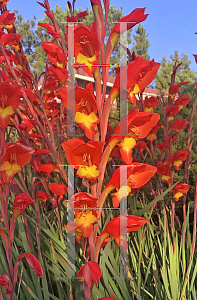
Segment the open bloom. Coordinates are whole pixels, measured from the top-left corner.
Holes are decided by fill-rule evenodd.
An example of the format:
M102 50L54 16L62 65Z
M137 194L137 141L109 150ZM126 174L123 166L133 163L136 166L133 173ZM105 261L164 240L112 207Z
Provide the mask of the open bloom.
M147 18L148 14L144 14L145 8L136 8L129 14L121 18L114 26L111 32L106 45L105 50L105 56L104 61L106 65L106 71L104 77L108 74L109 67L107 65L110 65L110 60L111 54L114 48L120 37L120 36L123 32L132 28L137 24L143 21ZM125 24L127 26L124 26L124 22Z
M96 209L97 201L98 199L90 194L81 192L75 194L68 203L74 208L75 212L75 228L79 229L85 237L90 237L91 234L93 229L93 224L98 221L97 220L97 213Z
M102 151L104 143L95 141L93 141L86 143L81 139L77 138L75 138L62 143L62 146L65 152L66 158L71 165L73 165L74 168L78 169L77 174L80 178L85 178L89 181L94 181L100 174L100 170L99 172L98 165L100 164L102 156Z
M97 115L96 116L97 110L97 105L96 100L94 94L94 89L92 83L91 83L87 85L85 89L78 87L70 87L68 91L66 87L61 87L56 91L59 96L61 97L64 107L68 108L67 102L67 98L68 96L69 106L70 104L69 109L71 109L71 113L73 118L75 118L75 122L83 129L86 135L89 139L93 140L95 132L95 127L97 123L98 125L99 119Z
M190 185L186 184L178 184L174 187L174 191L173 198L175 198L175 201L178 201L180 197L182 197L184 193L187 193L189 191Z
M179 150L181 151L177 151L172 157L171 155L171 164L176 168L174 169L179 170L183 162L184 161L186 160L189 153L189 151L187 150Z
M121 200L126 197L136 189L140 188L148 182L154 174L156 172L157 168L153 166L147 164L137 163L133 163L132 166L128 166L124 165L117 169L112 176L111 180L109 182L106 187L107 192L109 192L116 188L117 192L113 193L113 207L118 207L118 204L119 206Z
M154 108L158 105L159 101L159 98L157 97L150 96L152 97L150 97L146 96L144 102L144 111L147 112L154 112Z
M185 94L182 95L182 96L175 101L174 105L177 106L178 106L179 110L179 111L184 107L190 102L191 98L185 96Z
M5 149L3 157L1 158L1 162L0 169L2 172L4 182L8 183L13 178L15 174L21 170L21 167L29 162L33 153L34 153L34 149L33 148L22 145L16 145L12 143L8 143L5 147Z
M132 163L132 150L136 145L137 140L144 138L148 135L152 128L157 124L160 117L158 113L141 112L140 113L138 109L132 109L126 117L122 119L116 128L116 129L113 136L112 137L109 142L110 149L112 150L114 146L118 143L119 148L120 146L120 152L125 162L125 163L130 164ZM125 136L120 136L120 128L122 131L122 126L123 128L122 134L126 133L125 134ZM128 134L127 131L126 124L128 124ZM124 122L127 121L128 123Z
M169 91L169 96L172 101L174 101L176 96L177 95L179 91L179 87L185 84L190 83L188 82L181 82L175 85L170 86Z
M125 242L126 241L121 235L121 233L125 232L125 235L131 231L137 231L145 224L150 220L140 217L131 215L119 215L119 216L109 221L109 222L101 234L102 240L103 242L108 236L112 236L115 240L118 246L120 246L126 251L127 251ZM126 221L126 224L125 223L121 224L121 229L120 226L120 219L123 219L121 220ZM126 225L126 229L125 226L125 224Z
M184 119L179 119L175 121L169 129L169 132L174 129L175 130L177 131L175 132L180 132L178 131L184 128L185 128L188 123L188 121Z
M22 193L22 194L17 195L14 200L14 215L16 219L23 211L24 210L30 205L36 201L34 200L26 193Z
M9 30L13 28L13 23L14 23L16 19L15 17L15 13L10 13L9 14L10 10L8 10L3 13L1 13L0 18L0 28L1 30L5 28L6 29L8 30L9 33Z
M99 53L100 45L97 38L96 32L96 28L95 23L91 23L93 24L89 27L83 24L78 24L74 31L75 55L75 64L78 65L82 65L85 72L91 77L94 70L99 64Z
M61 49L58 45L51 42L42 42L41 44L43 49L46 53L50 61L55 65L60 68L64 68L66 64L67 60L67 56L63 53Z
M0 127L2 128L6 128L10 120L10 117L14 114L17 107L19 106L20 102L19 93L22 87L16 84L0 83Z
M142 59L144 58L139 56L135 58L135 60L131 62L125 67L122 69L126 68L127 72L127 98L130 100L134 107L136 106L136 99L135 95L141 93L145 87L146 87L152 82L155 77L160 66L160 64L155 62L154 60L150 61ZM116 79L112 88L111 93L110 91L111 102L113 102L115 98L116 98L120 91L120 89L124 90L124 86L126 78L120 78L122 70L121 70L116 77Z

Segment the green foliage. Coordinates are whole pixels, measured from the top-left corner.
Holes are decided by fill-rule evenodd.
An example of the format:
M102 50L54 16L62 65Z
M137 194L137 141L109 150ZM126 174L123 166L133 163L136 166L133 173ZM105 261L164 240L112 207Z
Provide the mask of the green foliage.
M175 84L179 83L180 82L184 82L188 81L192 83L196 80L196 73L192 71L190 67L191 61L188 60L188 56L187 55L183 53L179 56L177 49L174 54L170 56L170 60L168 60L164 57L163 57L161 62L161 66L154 80L156 85L155 88L159 90L163 90L166 91L169 89L171 82L171 76L175 62L178 64L182 61L182 64L178 69L176 77Z
M142 56L145 60L149 60L150 58L149 54L148 53L148 49L150 45L150 42L148 38L148 34L146 34L146 30L141 23L140 23L135 31L135 33L133 36L133 37L135 41L134 45L131 50L136 52L136 56Z

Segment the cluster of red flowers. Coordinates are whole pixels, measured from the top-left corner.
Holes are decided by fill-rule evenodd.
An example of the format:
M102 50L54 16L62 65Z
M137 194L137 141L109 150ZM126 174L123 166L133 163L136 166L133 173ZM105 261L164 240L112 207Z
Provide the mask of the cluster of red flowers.
M37 200L50 201L53 207L57 207L57 201L65 200L70 188L68 178L63 166L65 162L73 167L75 174L82 181L84 188L88 186L88 192L78 190L68 202L75 212L75 221L65 225L68 232L74 235L77 242L90 241L87 253L85 245L83 250L86 256L86 262L78 273L79 278L85 280L89 289L100 280L101 270L97 263L99 250L105 246L111 237L127 252L126 239L120 235L120 219L126 219L125 235L131 231L137 231L150 220L132 215L120 215L110 220L104 230L97 236L99 222L104 203L111 192L113 208L117 208L122 200L140 190L156 173L159 179L165 181L172 187L173 181L173 171L178 171L189 156L190 150L180 150L173 154L170 151L172 143L178 139L177 135L179 131L187 126L188 122L182 119L176 120L169 128L169 123L174 121L176 115L191 99L183 95L177 99L178 88L187 82L176 84L172 83L169 90L168 106L164 107L164 99L157 97L146 97L144 101L137 96L143 93L145 88L154 80L160 65L153 60L148 60L130 55L131 60L126 67L118 70L116 78L107 101L105 95L111 54L122 32L121 23L127 22L126 31L147 18L143 9L136 9L117 23L112 30L104 51L104 41L106 27L100 1L91 0L96 20L88 27L83 24L74 25L80 17L85 18L87 12L81 12L75 17L71 8L71 17L67 17L67 23L71 22L73 26L65 26L66 34L62 37L47 0L42 5L52 24L39 23L54 39L50 42L43 42L42 47L48 57L42 87L40 91L23 54L19 36L13 32L15 16L7 10L0 15L0 80L0 127L2 144L0 150L1 192L1 205L4 218L6 218L7 206L2 189L13 183L17 184L22 193L15 193L13 217L10 226L6 223L7 235L3 229L0 233L8 249L7 254L12 277L15 278L18 268L19 260L24 256L39 276L44 275L39 262L32 254L26 253L19 256L13 270L10 248L13 240L15 221L28 206L35 202L30 195L24 181L22 187L17 179L24 177L21 172L26 164L35 174L32 189ZM112 135L106 133L109 127L109 113L114 99L125 89L126 98L133 106L128 115L121 119ZM92 83L87 84L83 89L74 82L73 69L82 68L87 75L94 78L96 94ZM157 148L161 151L160 161L154 162L153 144L157 137L158 130L164 130L164 142L157 143ZM190 189L187 183L175 185L172 201L177 201ZM0 277L0 288L6 286L6 293L14 293L15 281L12 288L7 273ZM15 128L19 138L16 143L11 142L5 143L6 128ZM122 164L113 173L110 180L104 179L107 166L118 160ZM160 115L154 112L160 100L166 124L159 123ZM144 154L146 150L153 165L147 164ZM0 6L3 12L7 2L0 0ZM102 72L100 67L99 54L101 54ZM105 8L107 12L108 1L104 1ZM138 158L132 156L139 150ZM72 54L75 58L75 64L72 63ZM101 299L114 299L109 296ZM82 137L72 138L75 134ZM91 261L87 261L91 252ZM69 36L74 33L74 40ZM71 130L74 123L75 132ZM103 82L103 90L101 86L101 78Z

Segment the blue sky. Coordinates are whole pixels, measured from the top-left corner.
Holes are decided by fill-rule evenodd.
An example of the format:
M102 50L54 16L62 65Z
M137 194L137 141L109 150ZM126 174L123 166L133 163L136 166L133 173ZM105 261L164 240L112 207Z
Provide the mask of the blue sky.
M123 7L123 14L126 15L130 13L134 8L146 7L145 13L149 14L148 18L142 23L149 34L150 43L149 54L155 61L160 62L164 54L168 60L173 52L178 49L179 54L183 53L187 54L191 63L191 69L197 73L197 65L192 54L197 54L197 33L197 21L196 17L197 7L197 1L195 0L184 1L176 0L167 0L163 1L159 0L141 0L125 1L111 0L110 5L115 5L115 8L120 8L121 4ZM8 3L8 9L12 10L17 9L23 15L25 20L30 19L36 14L37 20L42 19L44 15L44 9L34 0L30 0L26 1L22 0L10 0ZM86 0L76 0L75 8L81 7L84 11L87 7L91 8L90 1ZM63 8L67 5L67 0L49 0L49 4L53 9L57 4Z

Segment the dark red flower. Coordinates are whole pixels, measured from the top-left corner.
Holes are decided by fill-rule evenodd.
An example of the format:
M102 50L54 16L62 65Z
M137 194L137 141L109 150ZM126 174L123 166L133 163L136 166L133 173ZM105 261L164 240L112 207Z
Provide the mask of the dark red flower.
M93 261L89 261L82 267L81 267L79 272L77 273L79 278L81 281L85 281L90 289L95 282L97 286L99 281L100 281L101 275L101 270L98 264L99 263L97 263Z
M24 210L30 205L34 202L36 201L34 200L26 193L22 193L22 194L17 195L14 200L14 215L16 219L23 211Z

